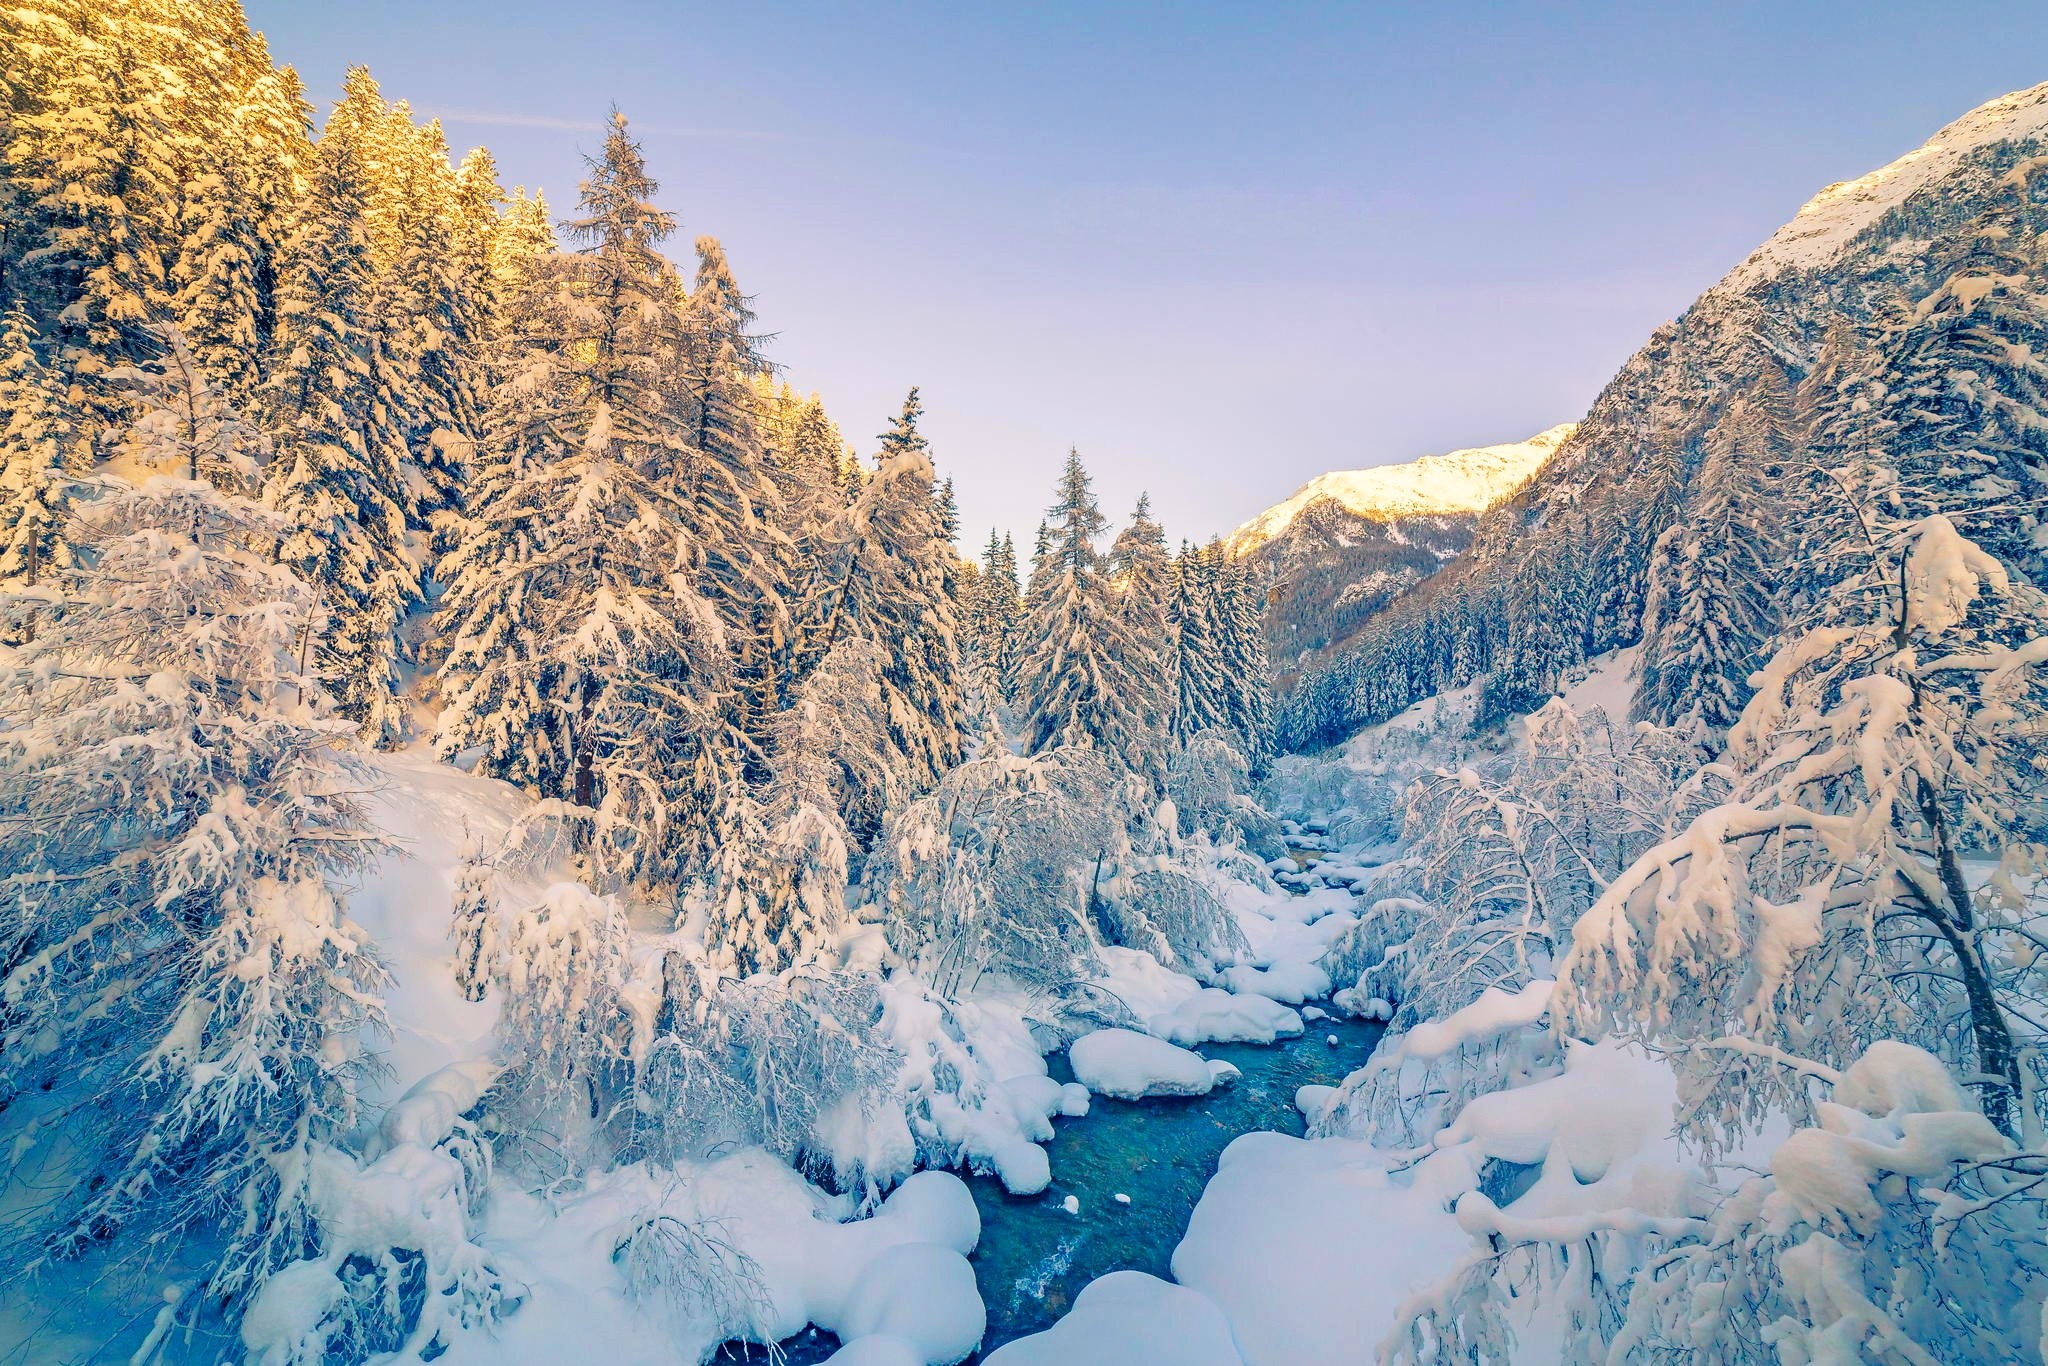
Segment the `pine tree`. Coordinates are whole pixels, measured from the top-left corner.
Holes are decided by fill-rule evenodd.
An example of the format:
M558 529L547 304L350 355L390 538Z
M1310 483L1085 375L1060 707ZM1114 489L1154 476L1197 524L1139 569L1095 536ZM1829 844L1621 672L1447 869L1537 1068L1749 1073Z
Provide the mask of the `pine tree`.
M521 339L486 417L486 457L467 536L449 560L450 586L442 606L453 641L439 680L445 703L439 740L444 753L478 748L483 768L578 809L581 845L603 877L668 882L706 876L742 820L741 745L728 719L731 664L717 610L699 589L704 557L685 520L691 505L670 479L690 435L667 391L678 325L674 272L658 250L674 221L650 202L656 188L622 117L614 115L602 157L593 160L571 232L580 250L534 279L517 325Z
M1167 609L1172 569L1163 528L1151 516L1149 495L1141 495L1130 522L1114 540L1107 562L1121 630L1114 685L1130 697L1137 713L1140 749L1130 757L1131 766L1162 782L1176 699L1168 657L1171 635Z
M1748 681L1773 630L1771 568L1776 558L1763 475L1769 451L1765 419L1739 407L1716 432L1693 499L1680 517L1659 537L1652 555L1636 703L1638 716L1677 731L1711 751L1741 713L1749 695Z
M758 754L766 749L769 717L781 706L795 637L788 604L796 592L797 554L783 530L785 515L756 422L755 379L766 371L749 298L740 292L722 247L714 237L700 237L695 244L699 266L682 317L679 352L688 435L674 474L686 509L686 524L705 553L706 592L720 614L734 656L739 724Z
M491 264L501 300L513 300L527 287L540 264L560 251L552 215L543 196L537 192L529 198L524 186L515 188L502 214L491 244Z
M1222 712L1254 774L1262 773L1273 744L1272 694L1263 620L1264 596L1253 566L1248 560L1234 559L1218 540L1208 550L1217 572L1212 612L1222 685Z
M446 142L437 121L417 130L407 127L396 167L393 214L398 247L388 296L402 331L402 354L409 367L406 442L415 494L408 502L409 521L416 531L436 527L443 542L465 498L469 461L479 433L477 386L478 351L485 341L488 277L488 239L476 241L481 223L466 222L467 238L458 233L458 182L448 163ZM488 202L468 205L469 213L488 212ZM488 193L472 185L472 195Z
M235 181L236 170L227 157L217 156L213 168L186 184L181 208L178 250L170 271L171 312L197 360L232 402L247 403L257 390L264 339L261 330L266 311L262 294L262 248L255 225L247 215L248 197Z
M1124 688L1120 662L1130 657L1130 642L1094 543L1108 525L1095 501L1088 475L1075 451L1068 452L1040 552L1033 566L1023 630L1025 649L1019 685L1024 714L1022 741L1028 754L1059 745L1093 746L1114 766L1143 770L1149 750L1143 704Z
M891 747L902 756L908 790L921 792L960 759L962 739L962 681L958 634L949 579L954 555L946 536L928 445L917 425L923 407L914 388L888 431L881 436L876 470L854 503L828 532L828 544L809 615L808 649L821 659L846 635L873 641L885 660L881 682L889 697ZM855 831L863 840L875 831L872 825Z
M287 249L272 372L261 395L261 408L277 449L267 495L293 528L278 554L320 594L328 623L318 642L319 667L345 713L376 743L397 739L404 719L398 700L398 624L418 593L415 572L405 553L406 521L401 483L402 433L395 426L388 387L390 362L377 345L378 297L367 228L357 206L365 197L366 168L359 148L350 138L332 130L320 142L318 167L301 220Z
M1221 649L1213 610L1218 567L1209 551L1184 545L1174 561L1170 587L1169 612L1172 628L1172 675L1175 692L1172 732L1176 741L1184 746L1203 731L1225 728L1229 723L1225 702L1226 685L1221 675Z
M75 563L64 531L80 458L75 423L59 385L36 351L34 329L25 308L17 301L0 324L0 458L0 583L37 587Z
M20 256L18 293L31 298L36 314L49 320L54 363L73 388L67 398L92 430L113 422L119 406L104 377L137 349L166 295L167 250L174 221L178 173L167 157L175 142L166 126L162 68L148 61L139 47L145 27L113 21L69 53L45 105L15 122L7 157L22 194L28 241Z
M1898 327L1879 339L1874 360L1888 381L1889 441L1908 515L1946 514L2011 569L2048 585L2048 555L2042 549L2040 492L2048 483L2048 303L2038 287L2038 264L2020 258L2004 213L1993 211L1961 249L1962 260Z

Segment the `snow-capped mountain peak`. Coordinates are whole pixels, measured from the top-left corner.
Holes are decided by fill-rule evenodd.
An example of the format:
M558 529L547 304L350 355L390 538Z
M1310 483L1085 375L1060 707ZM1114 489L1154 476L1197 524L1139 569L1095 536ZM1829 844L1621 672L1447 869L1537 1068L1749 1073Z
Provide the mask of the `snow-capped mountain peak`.
M1323 474L1237 529L1228 540L1231 551L1243 555L1284 534L1304 510L1327 499L1362 517L1380 521L1412 516L1477 514L1499 501L1540 468L1576 429L1576 424L1564 422L1523 441L1451 451L1398 464Z
M1805 203L1794 216L1725 277L1718 288L1733 291L1745 290L1790 269L1812 268L1828 263L1859 234L1919 190L1947 176L1971 151L1990 143L2048 132L2048 81L1989 101L1947 124L1921 146L1860 177L1826 186Z

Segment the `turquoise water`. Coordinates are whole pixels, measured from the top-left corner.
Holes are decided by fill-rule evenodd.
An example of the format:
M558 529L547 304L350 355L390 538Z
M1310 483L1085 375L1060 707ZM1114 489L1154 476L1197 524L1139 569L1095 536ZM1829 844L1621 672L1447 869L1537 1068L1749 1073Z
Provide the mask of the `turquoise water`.
M1169 1278L1171 1256L1224 1147L1239 1134L1257 1130L1302 1134L1303 1122L1292 1101L1297 1086L1335 1083L1366 1061L1383 1028L1376 1024L1328 1019L1309 1023L1305 1036L1273 1045L1209 1045L1196 1051L1237 1065L1243 1074L1234 1086L1202 1097L1123 1102L1096 1096L1086 1118L1055 1120L1057 1135L1049 1146L1053 1183L1039 1196L1010 1197L993 1177L968 1178L982 1218L981 1241L972 1259L990 1323L983 1350L1051 1325L1089 1281L1114 1270L1134 1269ZM838 1345L829 1335L810 1333L782 1345L794 1366L824 1361ZM1069 1080L1064 1054L1047 1060L1054 1077ZM1071 1195L1079 1210L1069 1214L1062 1203Z

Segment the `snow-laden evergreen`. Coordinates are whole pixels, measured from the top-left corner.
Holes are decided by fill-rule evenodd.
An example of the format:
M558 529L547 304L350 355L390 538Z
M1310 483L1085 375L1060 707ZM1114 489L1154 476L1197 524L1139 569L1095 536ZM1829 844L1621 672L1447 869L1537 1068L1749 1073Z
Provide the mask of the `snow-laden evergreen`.
M17 303L0 323L0 413L5 415L0 434L0 541L0 583L36 586L73 564L73 555L65 534L66 511L85 465L74 416L60 384L39 354L34 326L25 309Z
M689 435L665 385L677 308L674 276L657 248L674 223L648 199L655 188L622 118L613 119L602 157L593 160L572 234L580 250L538 277L520 309L523 344L506 363L486 422L488 451L466 542L453 556L443 613L452 639L439 682L446 701L438 741L446 754L476 748L486 769L577 807L590 822L587 847L608 876L669 881L706 876L733 806L744 747L731 721L732 662L719 614L699 586L705 554L685 519L691 507L670 481Z
M339 129L322 137L307 200L284 253L273 366L259 398L259 409L277 448L266 494L291 529L278 555L320 593L325 620L314 647L319 670L341 707L374 743L395 740L405 728L397 697L400 619L419 594L416 570L405 549L404 435L392 386L398 382L378 339L390 321L382 316L369 230L362 211L369 171L364 147Z
M1156 752L1142 695L1133 695L1128 669L1135 660L1127 625L1119 612L1108 570L1095 543L1107 527L1077 452L1069 451L1025 597L1019 684L1022 738L1028 753L1065 745L1094 747L1109 764L1145 766L1147 752Z
M820 658L846 636L860 636L879 646L891 745L899 756L908 790L921 792L960 759L962 739L962 685L959 634L951 585L953 550L944 527L929 447L917 424L923 406L914 388L881 440L875 468L848 509L826 529L805 635L807 655ZM872 823L862 827L863 838L873 834Z
M318 610L313 590L272 557L284 520L244 498L173 473L111 488L75 516L69 535L83 561L62 580L62 600L0 674L0 835L8 871L0 905L5 1091L20 1118L15 1159L57 1193L8 1229L13 1267L79 1250L123 1230L201 1236L209 1249L205 1291L235 1306L319 1236L308 1183L322 1150L345 1141L359 1122L384 976L375 948L341 911L340 889L378 848L360 805L361 770L337 749L353 728L330 712L319 682L300 666L302 641ZM144 431L144 451L177 469L187 451ZM147 1236L128 1255L153 1255Z

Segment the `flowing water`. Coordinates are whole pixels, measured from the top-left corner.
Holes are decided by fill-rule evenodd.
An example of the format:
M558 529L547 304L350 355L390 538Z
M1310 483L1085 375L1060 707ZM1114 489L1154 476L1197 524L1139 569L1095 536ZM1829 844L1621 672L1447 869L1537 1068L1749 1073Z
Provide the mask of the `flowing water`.
M1089 1281L1114 1270L1135 1269L1169 1279L1171 1255L1225 1145L1244 1132L1268 1130L1300 1135L1305 1126L1292 1101L1297 1086L1335 1083L1365 1062L1382 1029L1376 1024L1325 1018L1309 1022L1304 1036L1271 1045L1207 1045L1197 1049L1206 1057L1228 1060L1243 1073L1234 1086L1201 1097L1124 1102L1096 1096L1086 1117L1056 1120L1057 1137L1049 1144L1053 1183L1038 1196L1010 1197L993 1177L968 1177L982 1220L981 1241L972 1259L989 1318L984 1350L1051 1325ZM822 1362L838 1346L829 1334L809 1333L782 1345L790 1364ZM1053 1076L1071 1079L1063 1053L1047 1059ZM1071 1197L1079 1208L1070 1214L1064 1203Z

